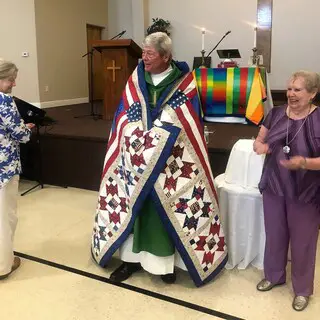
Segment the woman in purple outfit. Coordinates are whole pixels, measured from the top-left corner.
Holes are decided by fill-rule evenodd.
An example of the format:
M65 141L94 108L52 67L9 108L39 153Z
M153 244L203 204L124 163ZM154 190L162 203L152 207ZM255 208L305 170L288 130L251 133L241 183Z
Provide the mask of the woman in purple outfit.
M302 311L308 306L309 296L313 294L314 271L320 220L320 108L313 104L313 100L319 90L320 84L320 76L314 72L300 71L293 74L289 82L287 92L288 105L273 108L267 116L254 143L254 151L258 154L267 154L259 187L263 197L266 237L266 244L264 262L265 279L259 282L256 288L260 291L267 291L286 282L286 269L289 241L291 246L291 268L292 282L295 295L292 306L296 311Z

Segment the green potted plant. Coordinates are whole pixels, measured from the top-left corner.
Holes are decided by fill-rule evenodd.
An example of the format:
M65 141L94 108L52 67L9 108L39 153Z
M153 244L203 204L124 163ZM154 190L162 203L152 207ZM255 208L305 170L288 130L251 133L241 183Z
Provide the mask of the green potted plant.
M169 21L161 18L152 18L152 23L147 29L147 35L157 32L164 32L169 36L170 36L170 32L169 31L171 27L171 25Z

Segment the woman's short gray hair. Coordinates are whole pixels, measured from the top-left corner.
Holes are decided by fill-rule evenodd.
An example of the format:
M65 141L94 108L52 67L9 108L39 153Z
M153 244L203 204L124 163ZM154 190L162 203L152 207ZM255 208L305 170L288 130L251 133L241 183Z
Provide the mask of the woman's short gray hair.
M148 46L152 47L162 56L171 56L172 52L172 41L171 39L166 33L162 32L156 32L147 36L143 42L143 46Z
M5 60L0 58L0 79L6 79L16 75L18 71L18 69L14 63Z
M296 80L297 78L301 78L303 79L305 83L305 87L307 91L311 93L316 92L318 92L320 89L320 76L318 73L309 71L301 70L292 74L291 79L292 80Z

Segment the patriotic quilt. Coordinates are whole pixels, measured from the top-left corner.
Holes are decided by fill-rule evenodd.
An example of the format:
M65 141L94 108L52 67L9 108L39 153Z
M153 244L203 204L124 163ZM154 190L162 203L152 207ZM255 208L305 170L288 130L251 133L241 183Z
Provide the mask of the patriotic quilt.
M102 176L92 236L92 256L102 267L106 266L111 257L131 233L135 219L147 196L151 196L161 219L176 248L180 254L196 286L201 286L215 277L227 263L227 249L218 206L216 194L200 117L199 102L195 80L192 74L188 73L166 90L158 101L156 108L151 110L148 106L148 97L147 86L144 79L144 69L142 61L128 80L112 126Z

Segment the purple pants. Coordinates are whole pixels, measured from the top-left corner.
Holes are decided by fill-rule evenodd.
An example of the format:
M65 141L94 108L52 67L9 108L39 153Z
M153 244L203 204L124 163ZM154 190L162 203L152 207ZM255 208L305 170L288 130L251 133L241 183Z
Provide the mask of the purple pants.
M284 283L286 280L286 270L289 242L291 246L291 268L292 282L295 295L308 296L312 295L313 291L316 254L320 219L320 210L315 206L272 194L268 192L263 192L263 201L266 236L266 243L264 261L264 266L265 278L272 283Z

